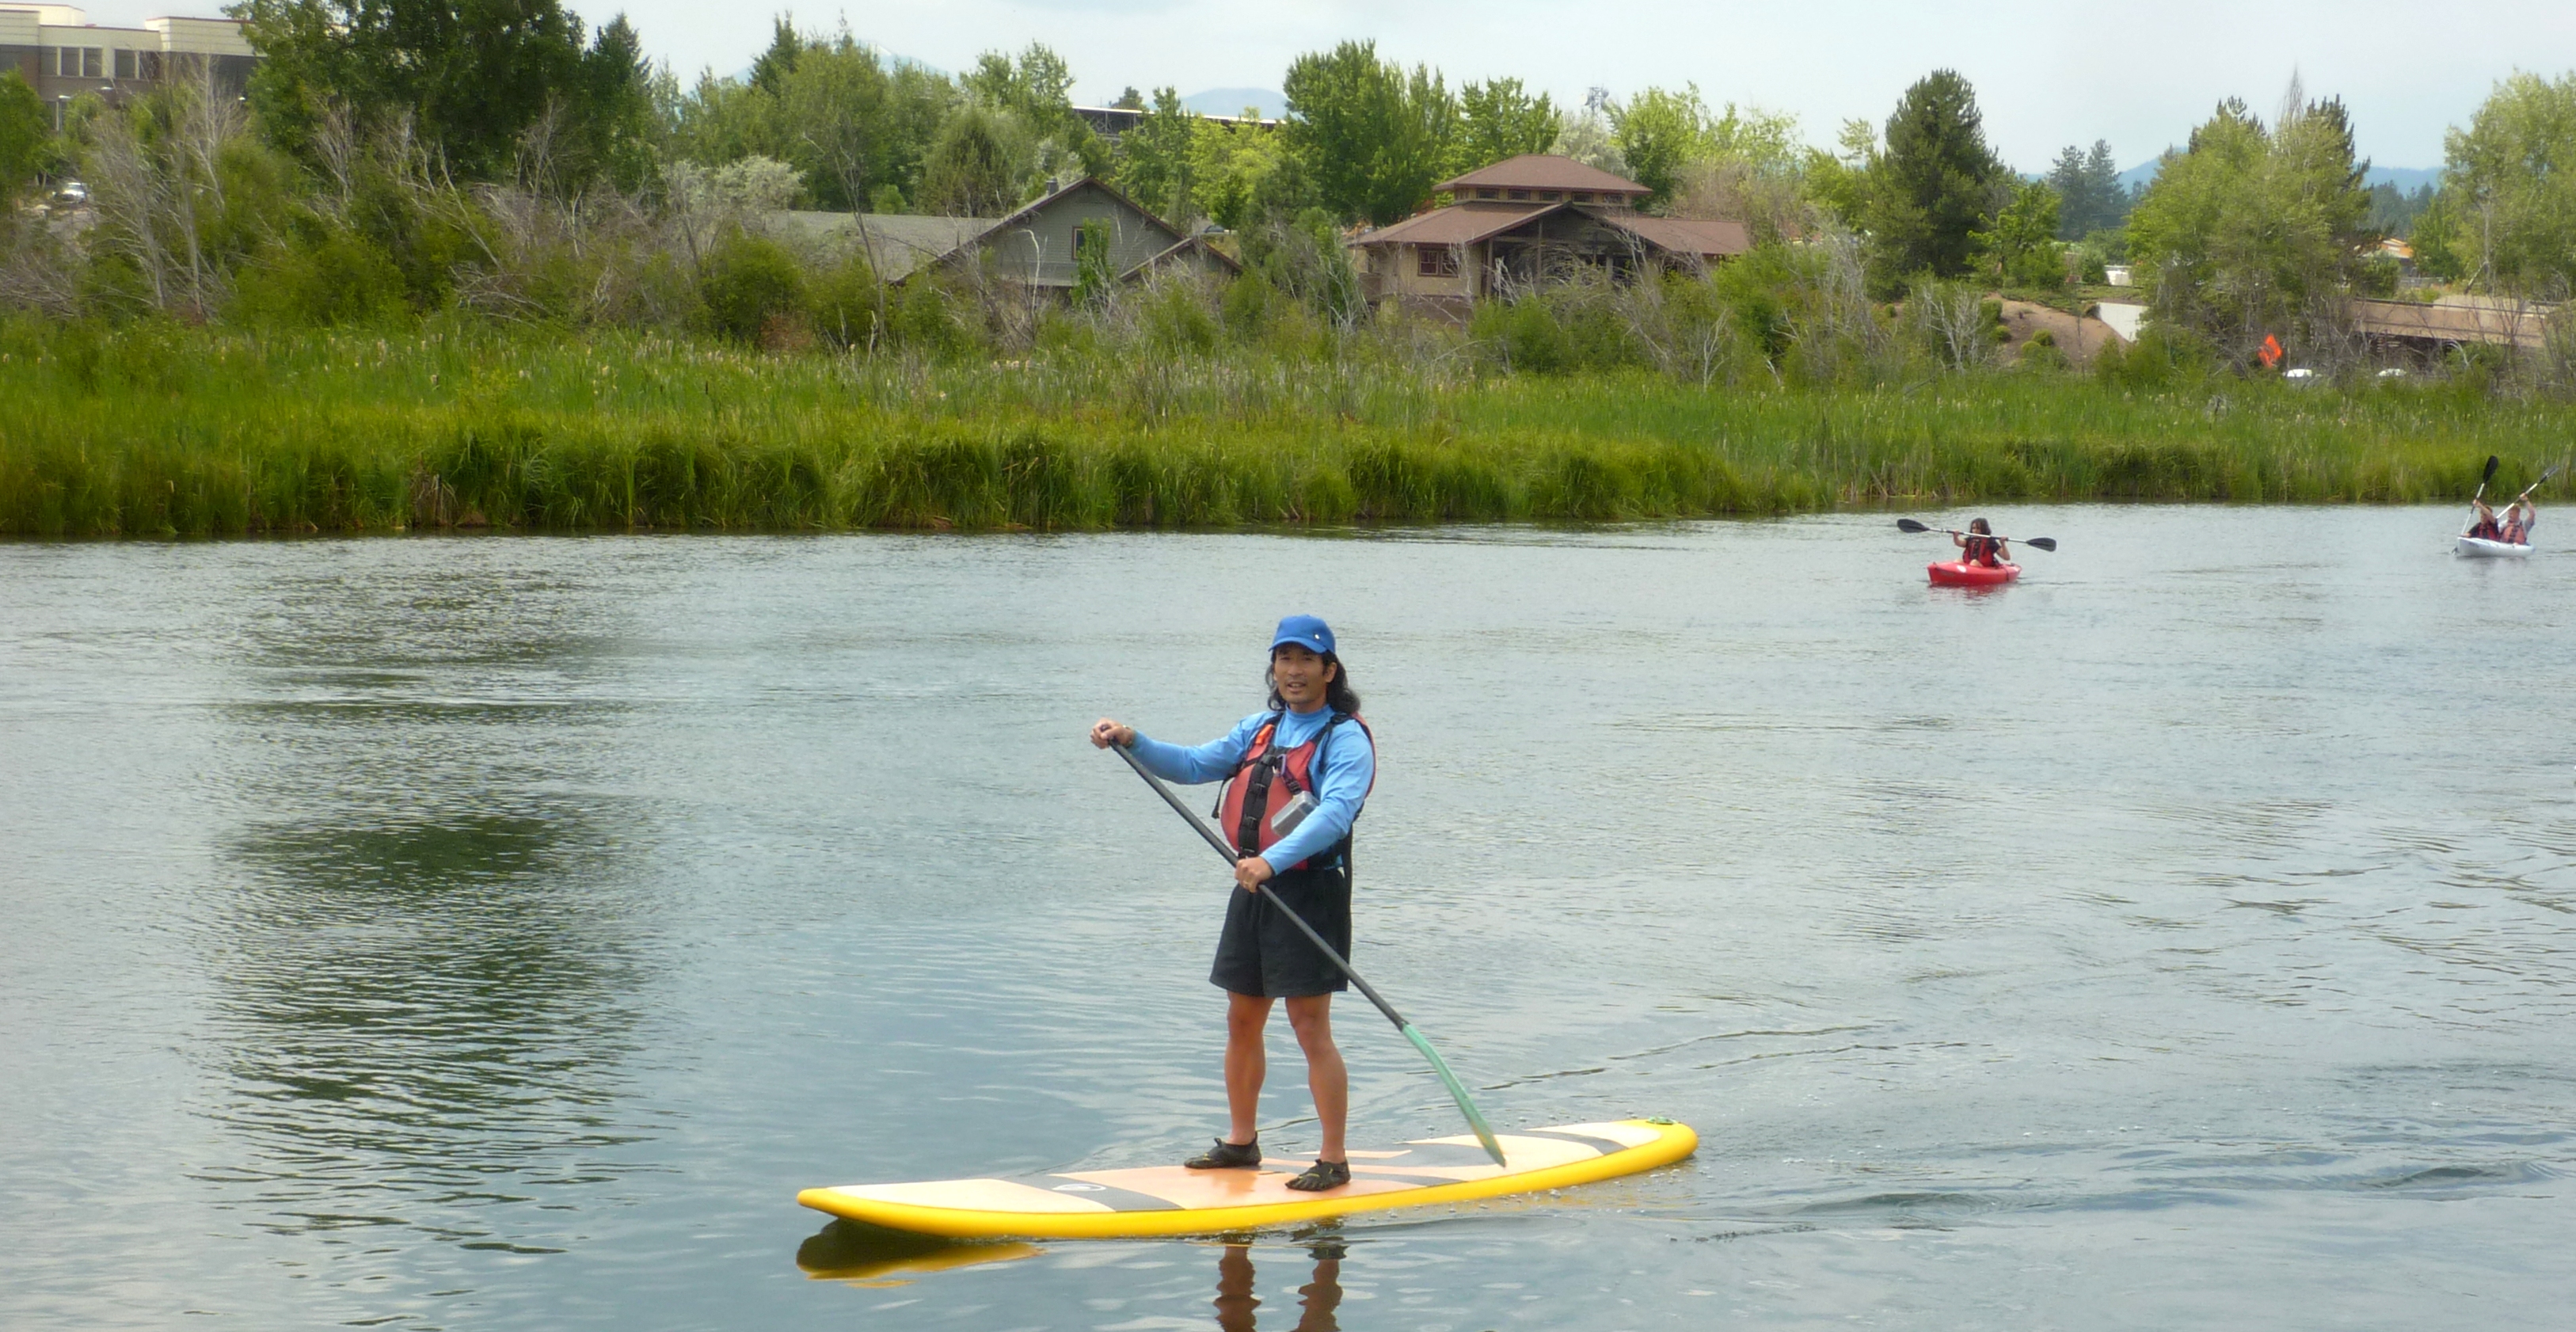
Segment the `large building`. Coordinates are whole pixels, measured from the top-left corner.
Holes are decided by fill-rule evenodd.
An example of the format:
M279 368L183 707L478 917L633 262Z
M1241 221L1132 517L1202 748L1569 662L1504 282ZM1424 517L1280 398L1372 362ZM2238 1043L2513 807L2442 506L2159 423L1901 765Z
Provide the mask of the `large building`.
M1645 268L1705 268L1751 249L1746 228L1735 221L1663 218L1636 212L1635 203L1649 193L1646 187L1569 158L1532 154L1507 159L1437 185L1454 203L1357 236L1349 242L1371 301L1388 301L1463 318L1476 299L1517 294L1589 269L1621 279Z
M100 94L112 103L165 82L210 76L218 87L239 94L258 58L235 19L155 16L136 28L103 27L89 23L83 9L61 5L0 2L0 71L15 69L28 81L59 118L70 102L83 94Z

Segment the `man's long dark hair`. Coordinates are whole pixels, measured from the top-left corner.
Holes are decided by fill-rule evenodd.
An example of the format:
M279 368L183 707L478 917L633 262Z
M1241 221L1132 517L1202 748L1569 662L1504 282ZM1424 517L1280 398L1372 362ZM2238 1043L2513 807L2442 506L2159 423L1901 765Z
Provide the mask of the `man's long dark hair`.
M1323 663L1332 670L1326 689L1326 702L1329 710L1356 716L1360 708L1360 698L1350 684L1347 667L1342 664L1336 653L1328 652L1320 654ZM1275 679L1266 666L1265 682L1269 687L1268 706L1273 711L1283 711L1287 706L1275 687Z

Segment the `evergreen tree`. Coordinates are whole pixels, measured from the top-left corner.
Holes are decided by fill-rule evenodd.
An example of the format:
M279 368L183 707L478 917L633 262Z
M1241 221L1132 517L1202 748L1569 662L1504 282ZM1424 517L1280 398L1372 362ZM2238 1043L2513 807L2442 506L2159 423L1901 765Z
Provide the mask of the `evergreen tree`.
M2117 228L2127 217L2128 193L2119 183L2117 165L2107 141L2097 140L2089 151L2072 145L2061 151L2045 179L2061 198L2058 239L2079 240L2093 232Z
M1986 144L1972 86L1953 70L1938 70L1908 89L1885 126L1885 148L1871 168L1864 206L1881 281L1927 272L1940 278L1966 274L1975 248L1972 235L2003 204L2010 176Z

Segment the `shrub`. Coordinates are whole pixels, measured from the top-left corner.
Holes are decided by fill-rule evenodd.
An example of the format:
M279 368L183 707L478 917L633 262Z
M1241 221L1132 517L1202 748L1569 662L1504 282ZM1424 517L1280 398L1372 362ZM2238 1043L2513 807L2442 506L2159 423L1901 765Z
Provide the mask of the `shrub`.
M809 312L816 332L831 344L844 349L868 349L876 344L880 312L885 308L887 294L861 253L853 253L814 279L808 291Z
M270 326L307 327L374 323L406 313L409 284L391 255L364 235L308 213L262 251L237 279L232 311L246 322Z
M794 319L804 314L805 288L803 273L794 259L783 247L765 238L737 230L728 234L711 250L701 266L699 288L704 307L700 318L709 331L746 343L757 343L779 317Z

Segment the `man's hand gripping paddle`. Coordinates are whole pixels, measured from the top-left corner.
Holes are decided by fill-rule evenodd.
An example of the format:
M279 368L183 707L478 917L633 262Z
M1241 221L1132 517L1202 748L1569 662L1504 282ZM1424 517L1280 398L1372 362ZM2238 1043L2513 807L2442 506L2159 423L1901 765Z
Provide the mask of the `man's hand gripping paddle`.
M1265 881L1259 890L1274 909L1278 910L1326 956L1402 1034L1423 1055L1455 1101L1478 1140L1498 1166L1507 1166L1503 1151L1469 1094L1427 1038L1382 997L1328 942L1290 908ZM1145 769L1126 745L1114 745L1109 746L1176 812L1180 814L1231 867L1238 859L1236 852L1161 780Z

